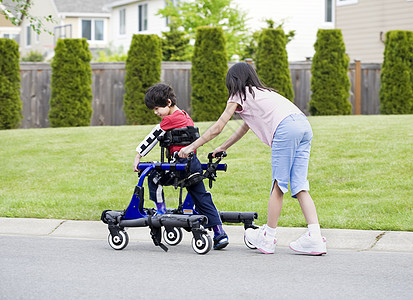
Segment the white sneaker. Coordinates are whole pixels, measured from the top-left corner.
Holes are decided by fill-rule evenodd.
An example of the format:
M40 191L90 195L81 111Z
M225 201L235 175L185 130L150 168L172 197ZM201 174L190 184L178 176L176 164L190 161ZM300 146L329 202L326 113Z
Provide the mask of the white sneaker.
M325 254L327 253L326 248L326 240L324 237L318 238L320 237L313 237L311 236L309 231L305 232L300 238L295 241L290 243L290 249L297 252L312 255L320 255Z
M272 254L275 252L276 244L277 241L275 237L272 237L268 236L266 230L265 231L266 226L264 225L258 229L248 228L245 232L245 237L249 243L253 245L264 254Z

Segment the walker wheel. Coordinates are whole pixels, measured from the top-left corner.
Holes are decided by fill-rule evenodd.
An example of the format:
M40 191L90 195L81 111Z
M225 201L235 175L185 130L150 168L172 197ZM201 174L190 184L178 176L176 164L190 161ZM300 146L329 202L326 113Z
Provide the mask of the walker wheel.
M250 249L257 249L255 246L246 239L245 234L244 236L244 242L246 246Z
M181 228L178 228L175 227L171 228L165 228L165 230L163 232L163 238L166 243L171 246L174 246L179 244L182 240L183 235L182 232Z
M212 241L211 237L207 234L201 234L200 238L197 239L193 238L192 239L192 247L194 251L198 254L205 254L209 252L211 250L212 246Z
M117 250L121 250L125 248L128 245L129 239L128 235L126 231L122 230L123 231L118 231L118 235L114 236L112 236L109 232L108 240L109 244L113 249Z

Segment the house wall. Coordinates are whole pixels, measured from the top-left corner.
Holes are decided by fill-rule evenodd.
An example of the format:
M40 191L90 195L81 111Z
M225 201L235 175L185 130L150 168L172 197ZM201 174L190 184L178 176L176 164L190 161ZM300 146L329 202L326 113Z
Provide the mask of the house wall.
M29 21L25 18L22 23L21 27L22 29L20 35L20 51L22 57L27 55L31 51L36 51L45 54L49 53L53 51L54 45L54 37L48 33L42 31L39 35L32 30L30 30L31 41L31 45L27 45L28 38L27 29L29 25ZM53 19L57 21L59 20L55 6L51 0L44 0L42 1L36 1L32 3L32 7L29 13L33 16L38 16L42 17L48 15L52 15ZM43 22L43 27L47 30L53 33L54 31L54 27L58 25L48 22Z
M113 7L111 11L111 16L112 24L111 29L112 39L111 43L115 48L122 47L125 53L127 52L130 46L133 34L158 34L160 37L162 31L167 31L166 21L161 17L156 15L159 9L164 8L165 2L164 0L151 0L149 1L135 1L132 3L117 7ZM148 17L148 30L138 32L138 5L148 4L148 10L147 15ZM125 34L120 35L119 30L120 10L126 8L126 30Z
M359 0L347 5L342 5L338 4L336 8L336 28L341 29L346 49L351 61L358 60L365 62L381 63L383 61L384 43L385 32L392 30L408 30L413 31L413 1L403 0Z
M317 32L319 28L330 29L334 27L334 22L325 22L325 0L287 0L233 0L241 9L247 12L249 20L248 19L247 24L252 31L256 31L263 28L267 28L266 19L271 19L277 23L284 23L283 27L285 32L295 30L295 36L292 41L287 44L288 57L289 61L303 61L308 57L314 56L314 44L316 40Z

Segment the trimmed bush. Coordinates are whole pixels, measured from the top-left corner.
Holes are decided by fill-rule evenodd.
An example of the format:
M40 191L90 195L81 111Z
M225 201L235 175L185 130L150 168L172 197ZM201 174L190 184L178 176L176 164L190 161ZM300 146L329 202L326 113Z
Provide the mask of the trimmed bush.
M317 40L314 46L315 52L313 59L311 71L312 75L311 80L311 87L312 95L309 103L311 115L348 115L352 113L352 107L349 100L350 81L347 74L349 66L349 58L345 52L345 47L342 35L341 30L337 29L319 29L317 35Z
M190 52L189 37L187 37L187 33L183 31L179 31L176 24L169 24L170 31L162 32L163 37L164 37L162 45L163 57L163 61L185 61L190 60Z
M20 127L20 122L22 118L21 109L22 111L22 103L20 97L19 50L19 45L14 40L6 39L0 39L0 129L12 129Z
M133 125L150 124L154 124L159 122L159 118L150 110L146 106L144 100L146 90L154 84L160 82L162 54L161 43L161 39L156 35L143 35L137 34L133 36L130 48L128 54L125 67L126 71L125 82L125 91L123 108L126 118L127 124Z
M258 76L266 86L273 88L278 91L278 93L282 95L291 101L294 101L294 92L289 69L288 58L286 48L287 38L283 30L270 28L262 30L259 38L256 63Z
M413 31L402 31L398 30L396 31L390 31L386 33L384 56L381 75L381 83L379 95L380 97L380 111L384 114L409 114L413 113Z
M55 49L55 55L51 64L52 69L51 84L51 93L49 119L51 127L64 127L89 126L92 115L92 73L90 63L92 56L86 39L59 39Z
M228 92L225 83L225 79L228 68L225 41L222 28L218 27L205 27L197 28L196 39L192 61L191 83L192 87L191 103L192 109L192 116L195 121L208 121L217 120L225 109L228 96Z

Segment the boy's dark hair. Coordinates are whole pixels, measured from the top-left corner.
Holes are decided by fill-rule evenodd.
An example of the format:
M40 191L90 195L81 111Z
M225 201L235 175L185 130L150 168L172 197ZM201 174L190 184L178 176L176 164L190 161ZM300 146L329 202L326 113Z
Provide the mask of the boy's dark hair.
M156 107L166 107L168 104L168 98L171 102L171 106L175 106L176 104L176 96L174 91L172 87L169 85L161 83L158 83L149 88L146 92L145 97L145 103L148 108L152 110Z
M255 97L254 90L253 92L252 87L255 87L260 90L264 90L275 91L275 90L264 86L264 85L260 80L256 72L253 67L249 64L244 62L239 62L234 65L228 70L225 83L229 93L229 97L237 95L237 94L241 96L241 100L245 101L246 97L246 87L248 87L251 94Z

